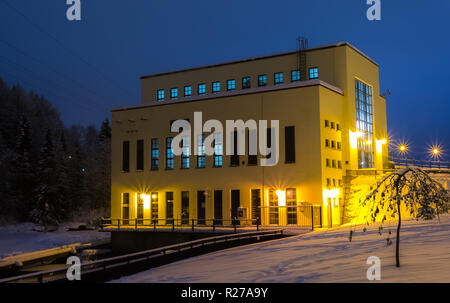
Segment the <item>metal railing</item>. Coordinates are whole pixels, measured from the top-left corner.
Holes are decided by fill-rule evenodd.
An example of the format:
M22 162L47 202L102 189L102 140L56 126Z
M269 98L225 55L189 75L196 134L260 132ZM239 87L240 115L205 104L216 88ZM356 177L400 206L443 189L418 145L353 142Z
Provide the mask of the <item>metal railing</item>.
M389 157L389 160L394 163L396 167L402 167L413 166L422 168L437 169L450 169L450 162L446 161L434 160L420 160L404 158L394 157Z
M205 230L205 228L211 229L215 232L217 228L222 228L233 229L236 233L239 227L246 228L253 226L256 226L256 230L259 231L261 225L259 217L258 219L196 219L192 218L188 219L180 219L142 218L125 219L101 218L101 229L102 231L114 229L115 230L127 229L128 230L132 229L136 230L141 229L153 229L153 231L164 230L177 231L181 229L188 229L192 231L199 230Z
M283 230L272 230L268 231L263 231L231 234L212 237L171 245L163 247L104 259L80 264L81 276L101 271L105 272L108 270L126 266L140 262L145 262L148 266L153 259L160 257L176 254L197 248L203 248L220 243L227 243L229 242L256 238L256 241L261 240L261 237L270 237L283 236ZM66 274L68 266L61 266L61 268L52 269L3 279L0 280L0 283L34 282L43 283L56 281L66 279Z

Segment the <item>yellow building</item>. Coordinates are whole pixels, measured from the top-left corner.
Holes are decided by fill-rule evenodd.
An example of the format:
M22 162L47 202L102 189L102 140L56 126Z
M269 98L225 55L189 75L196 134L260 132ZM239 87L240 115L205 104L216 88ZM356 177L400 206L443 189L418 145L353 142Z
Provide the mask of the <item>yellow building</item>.
M255 224L258 218L262 225L304 225L303 216L311 216L311 205L318 206L314 210L324 226L338 225L342 223L342 211L344 203L343 179L348 173L357 170L382 170L387 152L386 104L379 87L379 66L374 61L350 44L345 42L325 46L141 77L142 103L136 106L112 110L112 170L111 219L123 219L122 224L148 223L157 218L159 224L190 224L194 218L195 224L230 224L234 221L242 225ZM226 125L226 120L279 120L279 162L273 166L260 166L262 156L241 155L237 156L220 155L226 148L224 139L214 141L215 155L194 154L192 143L182 156L173 156L173 138L179 134L171 132L171 123L175 120L183 119L193 123L195 112L201 112L203 121L215 119Z

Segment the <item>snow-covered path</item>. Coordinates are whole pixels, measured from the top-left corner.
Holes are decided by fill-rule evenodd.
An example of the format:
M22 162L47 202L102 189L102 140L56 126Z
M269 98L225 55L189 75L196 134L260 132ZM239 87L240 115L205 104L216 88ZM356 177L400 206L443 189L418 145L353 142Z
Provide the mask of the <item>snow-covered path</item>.
M95 230L77 231L73 231L69 232L65 230L66 226L62 226L56 232L42 232L32 231L36 226L30 223L20 223L22 224L12 225L4 227L0 227L0 258L16 254L48 249L75 243L84 243L96 240L105 239L109 238L109 233L102 233Z
M366 265L367 257L376 256L381 259L381 282L450 282L450 215L441 218L441 224L436 220L425 222L408 221L403 224L401 236L401 268L395 268L395 222L391 226L393 245L387 247L386 242L388 231L386 224L382 237L378 233L378 228L374 226L364 233L359 226L354 234L352 242L349 242L349 227L332 230L321 231L279 240L229 249L180 261L117 280L112 282L367 282L366 272L370 265Z

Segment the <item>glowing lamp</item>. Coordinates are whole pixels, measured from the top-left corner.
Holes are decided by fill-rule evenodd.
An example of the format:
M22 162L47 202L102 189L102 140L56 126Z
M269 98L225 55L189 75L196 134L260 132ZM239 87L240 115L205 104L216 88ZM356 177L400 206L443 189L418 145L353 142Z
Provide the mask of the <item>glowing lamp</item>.
M150 195L146 194L141 194L140 197L143 201L144 210L145 209L150 209Z
M155 195L154 193L151 197L154 199L158 198L157 197L156 193Z
M362 133L359 131L354 132L350 131L349 132L349 139L351 148L356 149L357 147L357 139L362 136Z
M278 205L281 206L286 206L286 192L281 190L277 190L276 193L278 197Z
M381 154L382 153L382 149L383 145L387 143L387 140L385 139L381 139L383 140L376 140L376 150L378 154Z

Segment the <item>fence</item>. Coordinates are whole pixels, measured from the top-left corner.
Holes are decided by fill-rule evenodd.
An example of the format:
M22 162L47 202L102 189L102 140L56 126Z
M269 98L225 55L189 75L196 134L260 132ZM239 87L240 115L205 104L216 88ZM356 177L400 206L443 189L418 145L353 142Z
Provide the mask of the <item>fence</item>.
M396 167L400 167L413 166L422 168L437 169L450 169L450 162L437 160L420 160L404 158L391 157L388 159L394 163Z

